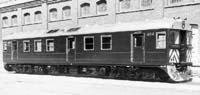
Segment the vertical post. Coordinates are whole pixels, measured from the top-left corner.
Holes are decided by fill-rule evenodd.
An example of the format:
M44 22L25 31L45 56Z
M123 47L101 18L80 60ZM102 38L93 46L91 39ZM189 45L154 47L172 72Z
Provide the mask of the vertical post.
M109 22L109 23L114 24L116 23L116 1L118 0L108 0L108 4L107 8L108 6L107 10L108 8L108 12L109 20L108 18Z
M22 12L22 8L18 8L17 11L18 19L17 17L18 24L18 28L17 32L22 32L23 30L23 24L24 20Z
M43 29L48 30L48 21L49 17L48 12L48 7L47 2L49 1L45 0L42 2L42 15L43 13L42 18L42 23Z
M3 63L3 55L2 46L3 48L2 43L2 21L1 16L1 12L0 10L0 64L3 65L1 63Z
M77 26L78 24L78 18L79 8L78 10L79 6L78 8L79 2L79 0L72 0L72 9L71 7L72 11L71 9L72 14L72 18L74 26Z

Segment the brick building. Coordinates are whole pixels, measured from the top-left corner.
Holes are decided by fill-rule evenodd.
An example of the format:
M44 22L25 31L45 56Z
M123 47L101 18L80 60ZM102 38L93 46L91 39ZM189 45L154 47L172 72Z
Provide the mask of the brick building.
M194 32L193 31L195 40L193 40L194 52L194 59L195 63L200 63L200 61L196 60L199 54L200 54L200 50L195 47L199 47L200 43L198 35L198 27L197 27L200 23L200 0L7 0L10 2L7 2L4 0L4 2L0 4L0 18L1 22L0 24L2 35L3 36L9 35L10 33L17 32L37 31L46 30L59 29L71 27L89 25L100 24L105 24L131 22L145 20L157 19L166 18L175 18L179 17L183 19L187 18L187 22L195 24L193 28Z

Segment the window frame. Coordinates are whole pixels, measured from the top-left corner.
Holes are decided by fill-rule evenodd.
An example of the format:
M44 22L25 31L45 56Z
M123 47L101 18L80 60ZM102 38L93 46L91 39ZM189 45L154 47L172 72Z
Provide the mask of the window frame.
M144 40L144 34L142 33L140 34L133 34L134 36L134 48L140 48L144 46L144 42L145 38ZM135 41L137 40L135 39L139 37L142 38L141 41L141 45L139 47L137 43L139 42Z
M11 25L13 26L17 26L18 24L18 16L16 15L12 15L11 18Z
M42 40L41 39L38 39L34 40L34 52L42 52ZM37 47L36 42L37 42L41 41L39 42L41 42L41 50L40 51L36 50L36 45Z
M7 51L8 49L8 43L9 42L5 41L3 43L3 51Z
M95 47L94 42L94 36L84 36L84 51L93 51ZM86 49L86 44L87 46L86 41L87 38L92 38L93 40L93 44L92 42L93 48L91 49Z
M30 43L31 45L30 40L23 40L23 52L31 52L30 51L30 47L31 49L30 45ZM26 48L25 47L25 43L29 43L27 47L26 45ZM26 50L28 51L24 50L28 47L28 50Z
M24 13L24 24L27 25L25 24L30 24L31 22L31 14L29 13Z
M3 16L5 17L2 17L2 26L5 27L9 26L9 20L7 16Z
M91 4L88 2L83 2L85 3L81 3L80 6L80 16L85 17L83 16L87 16L91 14ZM88 9L86 12L84 8L85 6L87 10ZM87 7L87 5L88 5L88 6Z
M171 4L178 4L184 2L184 0L168 0L168 3Z
M119 12L123 12L126 11L131 10L132 5L131 2L133 1L129 0L129 7L127 8L122 6L126 6L124 4L128 3L127 2L126 0L118 0L119 4L118 3L119 7Z
M42 21L42 12L40 11L36 11L34 14L34 21L37 23L41 23Z
M56 8L51 8L49 11L49 20L52 21L58 20L58 9ZM54 16L55 14L55 18Z
M112 50L112 35L101 35L101 50ZM109 45L110 43L110 48L106 49L103 48L103 45L104 43L105 44L104 42L103 44L103 40L104 37L110 37L111 39ZM106 45L107 44L108 44L107 42Z
M55 43L54 39L47 39L46 38L46 52L53 52L55 51ZM53 49L54 50L50 51L50 48L48 51L48 46L50 45L47 45L48 43L47 42L49 41L52 40L53 42Z
M144 3L143 0L140 0L140 8L151 8L153 4L153 0L151 0L150 6L149 4L148 6L146 1L145 3L145 7L143 4Z
M101 14L106 13L108 9L107 0L101 1L103 0L98 0L96 3L96 10L97 14ZM104 6L105 10L101 11L100 12L101 8L104 8L102 7L103 5L101 4L106 4ZM101 2L100 3L100 4L97 3Z
M62 9L62 19L65 19L63 20L68 19L70 18L72 14L71 10L71 6L64 6ZM68 12L69 12L68 16L67 14L66 16L66 10L68 14Z
M167 38L166 31L162 31L160 32L156 32L156 49L166 49L167 47ZM157 44L159 43L158 36L160 34L164 34L165 36L165 38L164 45L166 45L161 47ZM159 46L159 47L158 48L158 46Z

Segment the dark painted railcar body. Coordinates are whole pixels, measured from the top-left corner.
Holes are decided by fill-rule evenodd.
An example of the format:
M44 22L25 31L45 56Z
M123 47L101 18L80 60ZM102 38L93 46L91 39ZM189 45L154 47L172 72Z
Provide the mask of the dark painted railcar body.
M46 35L33 36L21 37L17 37L11 38L14 36L9 37L4 40L4 48L3 59L5 63L5 69L12 71L13 70L17 72L46 72L44 73L51 72L70 73L74 70L78 73L86 73L98 75L105 75L110 74L108 76L116 77L123 76L127 76L131 77L135 74L134 78L140 78L142 75L142 79L147 78L147 77L151 79L165 78L169 77L173 81L185 81L191 79L190 75L191 57L191 32L187 30L182 29L156 26L156 25L144 25L144 29L140 28L136 23L136 30L132 27L124 27L114 30L113 29L119 27L117 26L109 28L107 26L94 29L98 26L94 26L93 28L86 27L86 29L81 29L79 28L68 31L61 34L57 33L46 33ZM165 72L167 74L162 76ZM157 78L157 74L159 77Z

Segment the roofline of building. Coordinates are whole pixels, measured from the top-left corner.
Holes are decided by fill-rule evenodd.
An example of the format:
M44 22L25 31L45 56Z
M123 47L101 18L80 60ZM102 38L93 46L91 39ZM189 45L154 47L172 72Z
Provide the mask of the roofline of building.
M34 1L36 0L19 0L15 1L10 1L3 3L0 4L0 8L6 7L19 4L29 2Z

